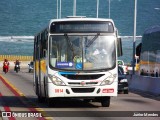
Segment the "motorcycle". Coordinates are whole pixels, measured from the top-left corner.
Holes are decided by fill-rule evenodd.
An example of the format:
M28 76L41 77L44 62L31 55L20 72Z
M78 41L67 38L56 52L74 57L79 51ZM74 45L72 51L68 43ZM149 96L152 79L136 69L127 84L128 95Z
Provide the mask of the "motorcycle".
M3 68L3 72L5 72L5 75L8 71L9 67L8 65L4 65Z
M18 65L15 65L15 67L14 72L15 70L17 74L20 70L20 65L16 64Z

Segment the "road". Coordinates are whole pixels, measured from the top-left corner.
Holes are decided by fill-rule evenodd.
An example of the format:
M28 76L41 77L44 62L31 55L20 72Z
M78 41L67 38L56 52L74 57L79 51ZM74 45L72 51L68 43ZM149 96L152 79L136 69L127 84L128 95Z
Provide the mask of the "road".
M16 71L11 70L6 75L2 72L0 72L0 74L16 88L16 90L24 94L24 95L30 103L38 108L40 108L51 118L55 120L75 120L73 119L79 120L83 119L88 120L107 120L105 119L114 120L129 120L127 119L134 120L143 120L160 120L160 98L142 93L133 91L130 91L129 94L120 94L119 93L117 97L112 97L111 100L111 104L109 108L103 107L102 108L100 103L96 102L85 103L84 101L77 99L59 101L55 107L48 107L46 103L38 103L37 98L37 97L34 92L33 87L33 73L28 73L28 69L27 68L23 68L19 73L14 72ZM14 102L9 104L11 108L12 107L13 107L15 103ZM23 106L19 105L18 107L20 108ZM5 99L12 99L9 97ZM153 117L148 117L150 116L155 116Z

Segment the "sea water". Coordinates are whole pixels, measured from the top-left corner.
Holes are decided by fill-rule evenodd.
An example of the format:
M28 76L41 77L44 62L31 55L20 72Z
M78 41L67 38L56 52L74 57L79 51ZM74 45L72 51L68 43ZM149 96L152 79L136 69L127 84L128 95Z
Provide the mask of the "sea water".
M24 55L31 56L33 55L34 39L33 41L34 36L6 36L4 37L0 36L0 44L1 46L0 55ZM119 57L119 59L124 60L125 63L130 63L132 60L133 50L133 46L132 41L133 43L133 37L131 36L121 36L122 40L122 44L123 56L121 57ZM141 37L137 37L136 40L136 45L140 43L141 41Z
M73 0L61 0L61 14L59 11L57 16L57 0L1 0L0 3L0 55L33 55L33 36L42 30L48 24L50 19L53 19L62 18L73 15ZM133 35L134 27L133 29L134 23L134 0L110 0L110 11L109 8L109 0L99 0L99 11L98 18L109 18L109 13L111 20L112 18L119 32L119 35L122 36L123 52L123 56L119 58L123 60L128 63L132 62L133 44ZM137 23L136 36L142 36L145 30L146 29L151 26L160 24L160 0L137 0ZM93 18L97 17L97 0L76 0L77 4L76 8L76 16L84 16L88 17ZM140 43L141 38L136 38L136 44Z

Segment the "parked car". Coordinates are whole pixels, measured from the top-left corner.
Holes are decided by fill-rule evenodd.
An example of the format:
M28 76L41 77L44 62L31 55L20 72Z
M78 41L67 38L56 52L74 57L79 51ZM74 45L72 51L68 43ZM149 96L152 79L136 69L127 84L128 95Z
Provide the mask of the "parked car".
M124 92L122 93L127 94L128 94L128 81L126 77L126 74L124 74L124 71L122 67L120 66L118 66L118 93Z
M29 65L28 63L29 67L29 73L32 72L33 72L34 66L34 64L32 60Z

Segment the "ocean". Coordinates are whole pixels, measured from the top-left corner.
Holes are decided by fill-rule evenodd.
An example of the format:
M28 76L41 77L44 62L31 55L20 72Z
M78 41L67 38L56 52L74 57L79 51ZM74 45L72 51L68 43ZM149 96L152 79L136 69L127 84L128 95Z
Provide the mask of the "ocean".
M57 19L57 0L1 0L0 3L0 46L1 44L0 51L0 55L33 55L33 36L44 28L48 23L50 19ZM110 18L114 21L117 28L121 37L122 35L123 52L123 56L119 58L123 60L129 64L132 59L132 51L133 53L132 47L133 39L134 13L134 0L110 0ZM160 0L137 0L137 29L136 36L142 36L144 31L149 27L155 25L160 25ZM95 17L97 16L96 11L96 6L97 0L76 0L77 4L76 15L78 16ZM61 18L68 16L73 16L73 0L62 0ZM109 18L109 0L99 0L99 18ZM140 43L141 38L138 37L136 44Z

